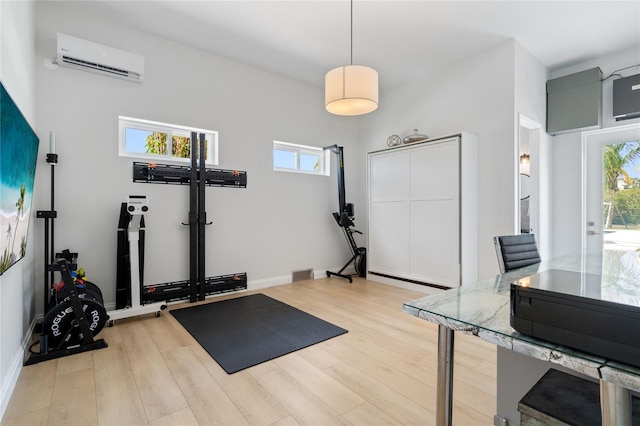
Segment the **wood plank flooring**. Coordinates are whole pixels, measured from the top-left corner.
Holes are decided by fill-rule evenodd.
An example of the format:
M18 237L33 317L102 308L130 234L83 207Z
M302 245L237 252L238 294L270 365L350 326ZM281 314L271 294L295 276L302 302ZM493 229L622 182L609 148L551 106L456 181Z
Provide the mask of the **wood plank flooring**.
M435 421L437 342L437 326L403 313L402 303L425 295L415 292L360 279L350 284L345 280L334 278L300 282L264 289L260 292L347 329L348 333L229 376L167 311L158 318L147 316L116 321L115 327L103 329L99 336L108 342L108 348L49 361L23 368L1 425L186 425L433 425ZM475 337L456 334L455 350L454 423L458 426L491 425L496 405L496 348ZM248 292L209 299L200 303L214 303L219 300L255 293ZM170 310L191 304L170 305Z

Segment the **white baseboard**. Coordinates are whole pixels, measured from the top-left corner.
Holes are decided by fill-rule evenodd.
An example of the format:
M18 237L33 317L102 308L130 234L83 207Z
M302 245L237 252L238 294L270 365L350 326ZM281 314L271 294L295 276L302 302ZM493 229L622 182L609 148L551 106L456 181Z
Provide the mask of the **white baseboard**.
M284 276L280 276L248 281L247 290L257 290L274 286L288 284L292 283L292 278L289 274ZM324 268L319 270L315 269L313 271L313 280L327 278L326 271ZM347 268L344 272L345 275L356 274L354 268ZM328 270L333 271L337 271L342 267L337 267L333 268L328 268Z
M368 274L367 277L368 280L405 289L427 294L434 294L439 293L445 290L433 287L422 285L412 283L401 280L397 280L377 275L372 274Z
M326 270L320 271L316 271L314 274L314 279L325 278L327 277L326 272L327 270L333 272L337 273L342 267L343 266L339 266L337 267L329 268ZM355 269L351 264L349 267L345 269L342 273L344 275L351 275L355 277L359 276L358 275L355 270ZM316 275L320 273L320 276Z
M0 395L0 419L2 419L8 406L12 394L14 390L24 363L25 355L28 352L32 336L37 322L42 316L40 315L35 317L32 321L22 342L20 350L13 357L8 367L7 380L2 385L2 389Z
M283 276L273 277L269 278L256 280L252 280L248 281L247 286L247 290L257 290L261 289L275 286L279 285L288 284L292 282L291 277L292 276L287 275Z
M322 270L323 271L314 270L313 274L313 278L314 280L319 279L327 278L326 271Z

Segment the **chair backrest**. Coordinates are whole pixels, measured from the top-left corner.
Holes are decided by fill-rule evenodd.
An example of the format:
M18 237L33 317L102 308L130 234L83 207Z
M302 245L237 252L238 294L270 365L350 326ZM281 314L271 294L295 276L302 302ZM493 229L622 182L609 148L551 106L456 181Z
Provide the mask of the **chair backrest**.
M534 234L519 234L521 235L498 236L494 237L494 242L501 274L513 270L541 262L541 259L538 252Z

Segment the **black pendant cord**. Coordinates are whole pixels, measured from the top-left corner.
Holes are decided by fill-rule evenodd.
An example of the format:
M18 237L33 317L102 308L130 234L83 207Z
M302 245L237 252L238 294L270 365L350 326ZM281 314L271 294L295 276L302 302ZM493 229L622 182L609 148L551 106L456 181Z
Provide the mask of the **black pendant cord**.
M353 0L351 0L350 7L350 65L353 65Z

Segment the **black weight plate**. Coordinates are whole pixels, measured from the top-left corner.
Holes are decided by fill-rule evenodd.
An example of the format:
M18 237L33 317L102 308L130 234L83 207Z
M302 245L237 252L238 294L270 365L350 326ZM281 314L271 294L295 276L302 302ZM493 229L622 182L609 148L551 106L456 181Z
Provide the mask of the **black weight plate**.
M76 290L79 298L82 299L87 298L92 299L101 304L103 304L103 300L102 295L95 285L91 286L88 286L84 288L76 287ZM69 295L65 288L64 288L56 293L56 298L58 304L69 299Z
M96 299L100 300L103 304L103 297L102 293L100 289L97 285L93 283L88 281L84 281L84 284L87 289L92 290L100 296L100 297Z
M75 323L75 316L71 301L67 299L63 301L49 311L43 321L43 333L46 333L52 346L57 346L60 342L64 341L66 345L80 343L84 337L79 325ZM93 336L97 335L103 328L107 320L107 314L103 305L88 295L80 299L85 318L88 322L90 330Z
M80 289L78 290L83 290L86 294L101 304L103 304L103 300L102 295L99 289L94 285L89 286L88 283L85 283L85 287L84 289Z

